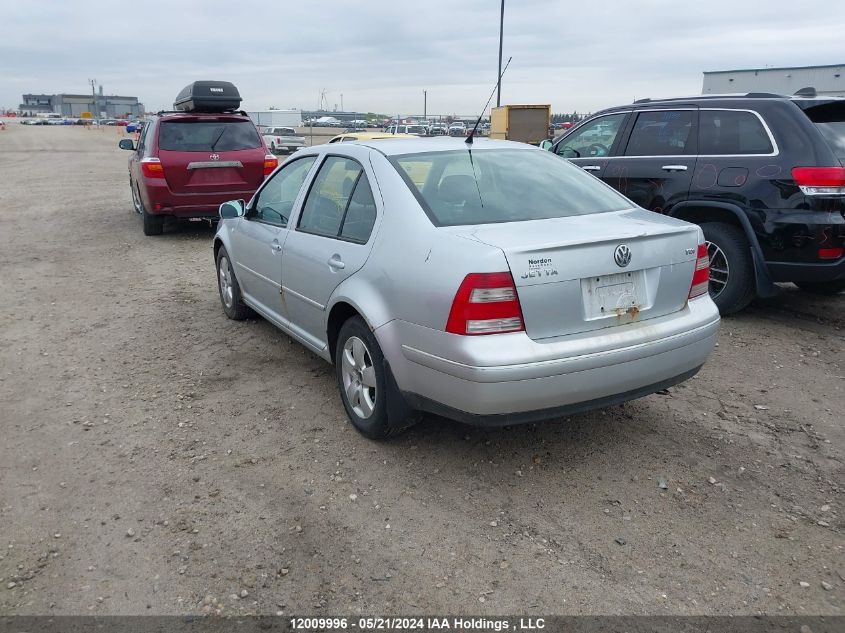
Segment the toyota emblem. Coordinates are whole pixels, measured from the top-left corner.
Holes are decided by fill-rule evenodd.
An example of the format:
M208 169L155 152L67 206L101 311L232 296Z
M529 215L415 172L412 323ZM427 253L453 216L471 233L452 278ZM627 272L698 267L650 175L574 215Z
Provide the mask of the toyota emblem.
M614 259L617 265L621 267L625 267L631 262L632 254L630 249L627 245L621 244L616 247L614 254Z
M215 153L210 155L210 159L213 161L216 161L220 159L220 158L219 154Z

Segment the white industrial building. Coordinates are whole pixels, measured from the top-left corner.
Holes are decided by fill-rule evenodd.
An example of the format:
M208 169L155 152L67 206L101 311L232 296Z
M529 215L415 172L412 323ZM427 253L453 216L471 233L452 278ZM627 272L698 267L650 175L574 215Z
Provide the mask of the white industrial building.
M760 92L790 95L803 88L813 87L819 96L845 96L845 64L832 65L772 68L745 69L704 72L702 94L715 94Z

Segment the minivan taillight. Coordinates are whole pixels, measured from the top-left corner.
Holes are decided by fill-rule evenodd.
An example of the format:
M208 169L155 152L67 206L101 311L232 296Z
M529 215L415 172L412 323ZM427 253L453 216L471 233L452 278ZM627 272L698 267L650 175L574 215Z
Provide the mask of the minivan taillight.
M708 251L706 244L699 244L697 250L697 258L689 292L688 298L691 299L707 294L709 286L710 269Z
M274 155L270 154L266 154L264 160L263 173L265 178L271 174L275 169L278 165L278 159Z
M845 196L845 167L796 167L792 169L792 177L803 193L809 196Z
M495 273L471 273L466 276L458 289L451 308L446 327L446 332L462 335L481 335L523 331L524 327L521 309L515 285L510 272L499 272Z
M164 178L165 176L163 166L158 158L149 157L141 160L140 163L142 175L147 178Z

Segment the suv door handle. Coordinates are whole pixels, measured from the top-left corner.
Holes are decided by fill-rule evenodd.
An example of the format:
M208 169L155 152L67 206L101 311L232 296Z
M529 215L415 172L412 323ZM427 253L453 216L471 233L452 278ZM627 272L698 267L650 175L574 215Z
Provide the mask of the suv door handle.
M599 171L601 170L601 166L597 165L586 165L581 167L583 170L588 171Z
M666 171L687 171L688 167L685 165L665 165L661 168Z
M276 253L280 252L282 249L282 245L276 242L272 243L271 243L270 247L273 252Z
M345 268L345 264L339 255L335 254L327 262L329 266L333 269L340 270Z

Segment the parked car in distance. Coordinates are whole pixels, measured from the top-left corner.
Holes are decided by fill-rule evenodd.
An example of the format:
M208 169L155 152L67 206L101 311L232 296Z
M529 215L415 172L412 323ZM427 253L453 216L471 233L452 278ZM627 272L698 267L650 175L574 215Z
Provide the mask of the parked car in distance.
M240 199L223 204L213 247L222 309L230 319L244 319L255 311L334 366L341 400L354 427L370 438L383 438L407 428L418 411L429 411L469 423L500 425L557 417L637 398L685 380L697 372L713 348L719 325L719 312L707 293L708 263L702 232L697 226L645 210L567 162L526 144L478 139L470 151L463 139L413 139L315 146L297 152L269 177L248 203Z
M265 143L272 153L277 154L289 154L306 146L305 138L297 133L295 129L290 127L268 127L263 129L261 133Z
M444 136L448 135L448 128L444 125L439 124L435 124L429 127L429 135L434 136Z
M130 122L126 127L126 131L129 133L133 133L140 132L145 124L145 121L139 121Z
M146 235L162 235L165 217L188 219L217 219L219 206L223 201L234 198L249 198L278 163L277 157L269 153L252 120L237 110L241 100L234 86L224 82L194 82L204 91L219 85L232 88L237 96L218 104L215 93L210 97L198 95L178 112L162 112L144 127L137 143L130 139L120 140L119 147L133 151L129 161L129 183L135 211L143 216L143 228Z
M423 136L428 134L428 130L427 126L419 124L403 124L399 125L395 124L390 126L385 131L390 134L399 134L408 135Z
M833 294L845 291L845 98L816 97L813 90L791 96L757 93L640 101L595 113L546 147L604 181L642 207L701 225L710 255L710 293L723 315L741 310L757 296L771 296L777 292L774 282L792 282L810 293Z
M466 136L467 132L467 127L465 123L461 122L455 122L450 124L448 128L448 132L449 136Z

